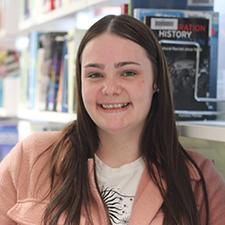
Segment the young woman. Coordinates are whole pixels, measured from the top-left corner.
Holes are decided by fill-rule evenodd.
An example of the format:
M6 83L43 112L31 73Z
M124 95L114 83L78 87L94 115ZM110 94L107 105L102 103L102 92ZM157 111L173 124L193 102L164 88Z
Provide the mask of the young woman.
M111 224L148 225L225 225L225 183L221 176L215 171L211 161L196 153L184 150L178 140L169 76L165 57L162 50L150 29L138 20L126 15L115 16L110 15L101 19L88 30L83 39L78 50L76 65L77 91L77 120L68 125L62 132L43 132L34 134L17 144L3 161L0 166L0 220L3 225L25 224L106 225Z

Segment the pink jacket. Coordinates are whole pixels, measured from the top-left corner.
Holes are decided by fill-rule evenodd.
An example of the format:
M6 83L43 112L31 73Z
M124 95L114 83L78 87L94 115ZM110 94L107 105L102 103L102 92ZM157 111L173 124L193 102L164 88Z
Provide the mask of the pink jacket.
M32 171L33 160L44 150L58 138L58 132L40 132L32 135L16 145L0 165L0 224L3 225L41 225L41 217L50 199L46 199L44 202L38 203L48 190L50 181L44 179L43 175L38 179L39 174L46 161L47 155L43 155L37 162ZM164 216L160 208L163 202L163 200L158 189L149 177L147 169L145 169L142 176L135 198L130 220L128 225L162 225ZM199 166L203 173L206 181L208 193L210 212L210 220L209 225L225 225L225 183L221 176L215 170L211 161L196 153L189 152ZM93 197L91 201L92 207L92 212L93 220L95 225L107 225L107 220L104 211L104 206L95 185L93 173L93 160L89 159L90 180ZM203 195L201 190L200 179L198 173L194 167L190 166L191 182L196 199L201 221L201 225L205 225L205 214L204 210ZM80 225L88 225L84 212L82 212L81 221ZM58 224L64 225L64 220L62 215ZM47 170L46 166L44 173L46 176Z

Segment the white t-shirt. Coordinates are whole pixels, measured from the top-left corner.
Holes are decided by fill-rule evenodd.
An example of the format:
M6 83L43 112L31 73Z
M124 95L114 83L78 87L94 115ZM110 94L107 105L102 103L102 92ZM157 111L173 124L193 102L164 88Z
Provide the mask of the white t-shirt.
M108 208L111 221L113 225L120 224L128 224L131 212L134 199L140 179L142 175L145 165L144 161L142 157L139 158L135 161L124 165L118 168L112 168L106 165L95 155L96 169L97 180L101 194Z

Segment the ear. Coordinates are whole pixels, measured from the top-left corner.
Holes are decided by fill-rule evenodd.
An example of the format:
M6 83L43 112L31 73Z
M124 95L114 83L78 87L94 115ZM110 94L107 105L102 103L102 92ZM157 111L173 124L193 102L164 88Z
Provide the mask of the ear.
M155 83L153 86L153 90L158 93L160 90Z

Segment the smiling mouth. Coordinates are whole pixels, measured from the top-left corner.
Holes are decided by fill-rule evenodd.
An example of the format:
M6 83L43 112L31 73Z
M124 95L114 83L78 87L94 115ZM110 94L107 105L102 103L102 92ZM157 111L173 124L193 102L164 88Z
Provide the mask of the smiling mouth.
M104 109L117 109L124 108L130 104L128 103L124 103L122 104L109 104L105 105L107 104L103 104L100 106Z

